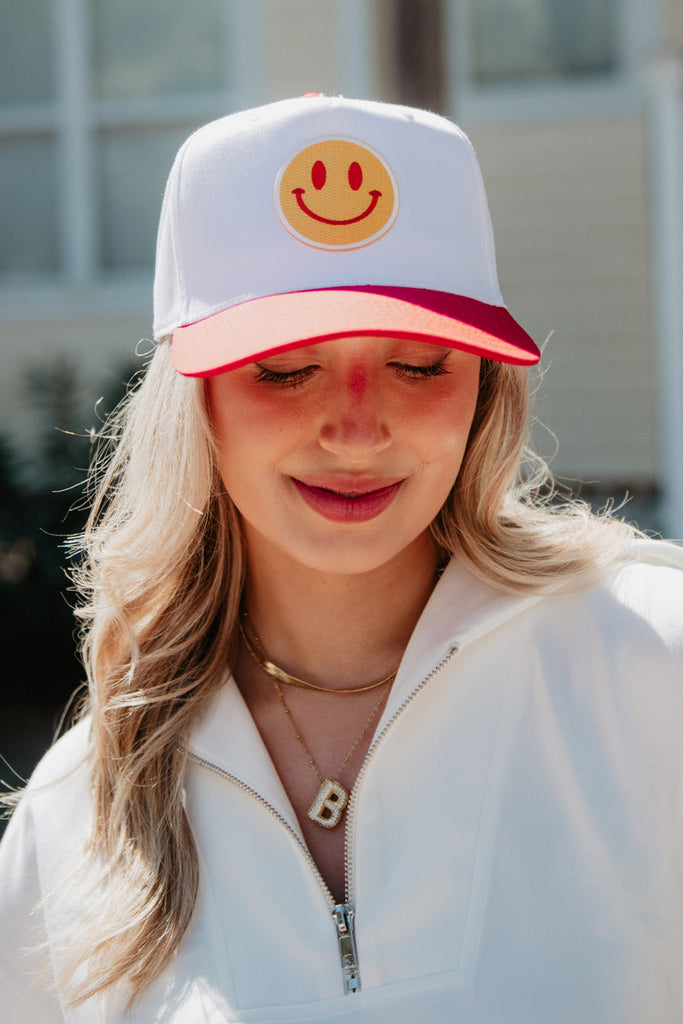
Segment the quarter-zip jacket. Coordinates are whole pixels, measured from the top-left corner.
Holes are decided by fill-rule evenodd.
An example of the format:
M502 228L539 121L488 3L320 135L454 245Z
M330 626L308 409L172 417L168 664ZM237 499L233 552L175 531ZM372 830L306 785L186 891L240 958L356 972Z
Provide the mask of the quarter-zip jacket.
M220 688L190 738L185 797L200 857L200 889L193 919L173 962L127 1015L123 988L72 1009L31 975L60 973L59 928L79 907L50 899L33 915L30 909L77 863L88 827L87 721L70 732L44 758L0 848L0 1008L4 1024L66 1021L70 1024L225 1024L229 1022L319 1022L343 1024L681 1024L683 1008L683 552L670 545L644 541L633 546L633 559L604 581L576 592L527 597L506 595L481 582L455 560L447 567L415 630L346 811L347 903L337 909L304 843L296 817L238 689L231 678Z

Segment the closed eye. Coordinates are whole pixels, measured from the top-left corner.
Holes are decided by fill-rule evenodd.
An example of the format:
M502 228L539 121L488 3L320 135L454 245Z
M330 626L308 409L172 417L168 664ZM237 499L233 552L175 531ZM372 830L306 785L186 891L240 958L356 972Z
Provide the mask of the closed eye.
M316 365L310 365L291 371L278 371L269 369L257 363L259 371L255 379L259 382L271 383L283 386L296 387L302 384L312 376L316 369Z
M446 365L446 355L434 363L425 365L414 365L394 362L390 364L400 376L412 379L421 379L434 377L450 373Z

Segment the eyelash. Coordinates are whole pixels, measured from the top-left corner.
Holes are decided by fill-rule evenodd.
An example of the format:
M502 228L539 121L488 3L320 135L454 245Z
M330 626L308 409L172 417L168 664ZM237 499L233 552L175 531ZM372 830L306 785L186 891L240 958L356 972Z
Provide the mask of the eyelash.
M302 384L311 377L317 367L312 365L292 371L275 371L259 366L259 372L256 377L256 381L275 384L294 388ZM388 364L394 368L399 376L409 379L416 380L432 378L446 374L450 372L445 365L446 356L436 363L425 365L415 365L396 363Z
M255 381L277 384L294 388L304 383L312 374L316 367L310 366L287 372L279 372L259 366L259 371Z
M447 358L445 357L435 363L426 365L414 365L395 363L390 364L396 369L400 376L406 377L410 379L421 379L430 378L450 373L445 364Z

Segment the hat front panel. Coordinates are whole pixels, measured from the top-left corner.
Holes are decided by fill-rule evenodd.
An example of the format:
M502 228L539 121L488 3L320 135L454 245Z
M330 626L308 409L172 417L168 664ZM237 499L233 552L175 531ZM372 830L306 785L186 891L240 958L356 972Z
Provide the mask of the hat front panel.
M278 293L367 284L430 288L463 294L491 303L502 303L487 242L490 231L486 207L482 208L478 170L468 141L445 119L404 108L322 97L304 101L287 101L217 121L196 133L184 157L178 202L178 243L184 250L187 302L182 321L189 324L245 300ZM398 199L388 228L353 248L318 248L286 228L276 201L277 185L294 156L325 139L351 139L379 156L395 178Z

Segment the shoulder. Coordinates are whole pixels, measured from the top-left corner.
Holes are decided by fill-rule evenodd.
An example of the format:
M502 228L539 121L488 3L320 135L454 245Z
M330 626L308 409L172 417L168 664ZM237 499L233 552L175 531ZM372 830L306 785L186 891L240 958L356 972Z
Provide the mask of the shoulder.
M76 774L83 774L88 759L90 743L90 718L85 718L66 732L45 754L39 762L31 777L27 792L34 793L46 786L65 784Z
M547 687L555 693L574 695L595 710L610 708L609 721L628 720L634 733L649 731L652 751L660 744L678 762L681 751L680 737L683 721L683 553L680 548L663 542L643 541L629 546L623 560L598 582L542 599L531 611L526 639L534 650Z
M683 654L683 549L674 544L654 541L645 541L634 543L629 559L613 574L606 584L613 598L633 614L650 625L667 645Z
M53 823L50 832L56 827L71 828L83 819L89 808L90 776L90 721L88 717L80 722L61 737L45 754L36 767L23 794L20 806L25 805L27 810L44 829Z
M559 680L589 711L586 719L597 724L594 729L640 765L649 785L672 807L681 807L683 776L683 747L680 740L683 729L683 548L659 541L636 541L627 550L625 559L602 581L566 597L565 615L554 615L554 639L565 630L564 653L568 670L553 665Z
M528 598L517 598L516 615L510 613L505 627L523 640L525 653L539 660L549 684L572 689L583 686L615 688L621 694L634 693L651 696L660 691L677 707L683 700L683 549L673 544L655 541L638 541L628 545L619 561L596 580L576 579L572 585L563 584L554 590Z
M6 868L8 861L17 862L28 870L31 863L38 869L43 887L56 883L60 871L81 854L90 823L90 779L89 746L90 722L86 719L71 729L49 749L37 766L15 809L0 848L3 855L0 859Z
M10 1024L28 1021L55 1021L64 1019L57 996L42 981L52 975L50 911L46 900L80 863L88 833L90 816L88 756L90 723L84 721L72 729L49 750L39 763L14 812L0 846L0 995L3 1007L2 1019ZM64 924L59 912L51 923Z
M600 579L542 595L537 601L519 605L521 614L506 623L505 645L500 652L508 658L505 667L522 679L528 698L546 714L553 714L555 726L570 744L576 744L577 758L595 742L623 752L626 760L634 758L660 792L670 794L676 786L675 801L680 801L679 788L683 779L683 747L680 741L683 728L683 550L672 544L641 540L626 547L623 558Z
M573 597L574 606L583 606L587 615L593 616L597 627L614 634L615 641L626 647L637 645L664 649L683 658L683 548L668 542L650 540L634 541L626 550L624 557L605 579L594 585L578 591Z

